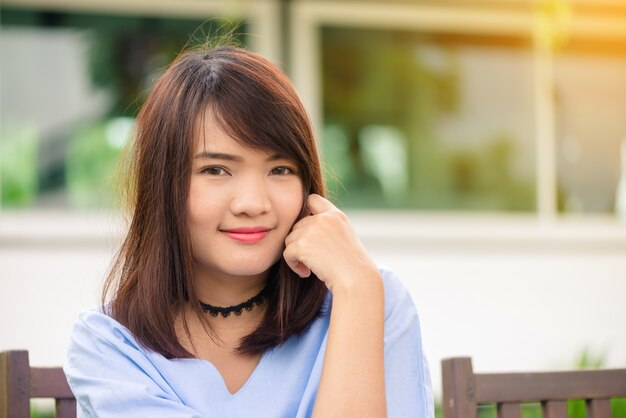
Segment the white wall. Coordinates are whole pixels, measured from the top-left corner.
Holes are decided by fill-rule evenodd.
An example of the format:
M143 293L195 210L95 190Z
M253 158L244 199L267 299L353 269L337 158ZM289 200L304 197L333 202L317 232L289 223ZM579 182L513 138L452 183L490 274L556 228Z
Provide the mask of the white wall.
M584 348L605 357L608 366L626 367L626 227L607 220L542 224L528 218L494 218L486 216L462 219L456 216L395 214L350 213L351 217L365 244L377 260L396 271L409 289L420 311L424 343L431 367L435 392L440 393L440 360L446 356L471 355L478 371L569 368ZM61 365L73 321L79 310L95 305L98 301L100 285L121 234L119 224L111 215L99 214L69 216L61 213L33 214L3 214L0 218L0 350L22 348L30 350L31 363L38 365Z

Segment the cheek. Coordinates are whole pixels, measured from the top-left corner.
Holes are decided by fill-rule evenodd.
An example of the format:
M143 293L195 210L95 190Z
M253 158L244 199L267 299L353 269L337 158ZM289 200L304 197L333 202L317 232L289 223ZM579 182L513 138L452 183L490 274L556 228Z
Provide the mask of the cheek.
M201 209L203 206L201 199L196 195L190 193L187 206L188 210L188 223L191 224L202 222L202 216L203 211Z
M304 201L303 190L302 185L297 185L287 192L281 193L275 203L276 207L280 213L281 217L289 222L289 227L291 227L298 217L302 210L302 206Z
M209 193L199 185L194 186L194 182L192 182L187 203L188 215L188 225L194 225L205 224L211 222L215 219L218 218L223 205L219 195L215 190Z

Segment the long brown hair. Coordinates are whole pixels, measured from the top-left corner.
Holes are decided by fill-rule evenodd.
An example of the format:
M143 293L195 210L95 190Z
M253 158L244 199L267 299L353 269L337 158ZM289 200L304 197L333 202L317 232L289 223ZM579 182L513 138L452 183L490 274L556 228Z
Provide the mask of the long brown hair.
M192 250L187 224L187 206L193 153L198 123L208 106L212 110L220 127L243 145L285 156L297 164L305 192L325 195L319 159L310 121L292 85L284 73L261 56L237 47L221 46L216 48L191 50L181 54L158 80L137 118L134 143L130 159L129 182L132 216L128 233L117 255L105 284L102 297L105 305L109 293L113 296L105 311L131 331L140 344L169 358L193 357L178 340L175 321L186 304L191 304L202 320L202 313L192 277ZM313 275L304 280L291 271L282 257L272 268L268 281L270 295L264 318L257 329L243 339L237 352L250 355L260 354L302 332L318 315L326 293L326 286ZM210 333L208 322L204 321L206 331Z

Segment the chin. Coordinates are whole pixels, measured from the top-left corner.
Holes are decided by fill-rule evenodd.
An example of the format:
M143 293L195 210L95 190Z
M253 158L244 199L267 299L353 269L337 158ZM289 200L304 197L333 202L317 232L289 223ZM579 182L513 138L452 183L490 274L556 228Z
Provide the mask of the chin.
M215 249L211 248L201 253L194 254L194 262L195 266L201 274L209 277L213 274L220 275L225 275L235 277L248 277L261 275L269 270L275 263L281 259L282 253L280 248L274 248L248 249L248 251L243 251L239 248L234 249Z
M230 275L235 276L239 276L243 277L250 276L256 276L265 273L274 265L277 260L270 260L262 262L255 262L243 260L238 260L229 268L225 268L221 270Z

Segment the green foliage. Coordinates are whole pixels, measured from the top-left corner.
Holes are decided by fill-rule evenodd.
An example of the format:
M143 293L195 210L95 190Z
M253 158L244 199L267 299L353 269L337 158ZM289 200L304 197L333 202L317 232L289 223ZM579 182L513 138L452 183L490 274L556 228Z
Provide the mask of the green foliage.
M54 412L49 410L43 411L35 410L31 409L30 418L54 418Z
M72 206L80 208L109 207L113 206L117 196L114 179L114 175L121 150L107 140L107 123L103 121L81 128L76 134L71 143L66 168L67 189Z
M39 399L35 400L31 400L30 405L30 418L54 418L54 411L55 407L53 399Z
M622 397L624 398L615 398L611 400L611 406L612 414L613 418L626 418L626 397Z
M491 404L487 405L479 405L477 413L477 418L497 418L497 412L496 405L494 404Z
M435 418L443 418L443 416L442 407L440 402L435 402Z
M521 418L542 418L542 412L540 403L527 403L521 405Z
M38 139L36 127L32 125L18 125L14 123L3 122L1 130L0 151L0 204L4 207L21 207L30 205L35 201L38 190L37 165L38 151Z
M602 368L605 363L604 356L599 354L595 354L591 353L589 349L585 348L579 355L575 363L576 369L593 369Z
M584 400L569 400L567 403L568 418L586 418L586 405ZM521 405L521 418L543 418L541 403L527 403ZM615 418L626 418L626 398L613 398L611 401L612 417ZM477 412L477 418L497 418L497 410L495 404L480 405ZM441 412L438 416L436 413L436 418L442 418Z

